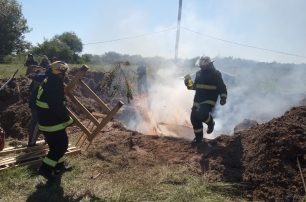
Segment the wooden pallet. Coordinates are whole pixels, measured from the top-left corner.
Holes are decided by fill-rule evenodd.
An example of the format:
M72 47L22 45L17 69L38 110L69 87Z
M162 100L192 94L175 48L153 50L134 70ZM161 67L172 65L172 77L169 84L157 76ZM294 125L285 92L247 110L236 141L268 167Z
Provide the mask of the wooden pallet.
M88 69L88 66L83 65L80 70L75 76L73 80L65 88L65 93L76 106L81 109L89 120L89 122L85 127L83 124L73 112L68 108L69 115L73 118L75 122L82 131L83 132L78 139L75 146L79 148L84 148L84 151L88 149L94 139L99 133L106 124L113 119L113 118L123 105L123 102L119 101L113 109L111 109L91 90L81 79L85 74ZM95 116L100 113L95 112L91 113L89 111L72 93L73 90L78 84L91 98L95 100L97 104L101 107L103 111L106 116L105 117L101 116Z
M84 125L73 112L72 110L68 109L70 116L74 119L74 123L82 130L82 134L77 138L75 145L69 147L67 152L64 154L70 154L79 153L83 150L87 150L91 144L94 139L106 125L112 119L122 106L123 102L119 101L116 106L112 109L109 108L92 90L81 80L84 76L89 68L84 64L78 71L74 77L67 85L64 90L66 95L76 105L84 112L86 116L89 121L85 127ZM48 146L44 144L40 144L34 147L12 147L6 148L0 152L0 171L8 168L40 162L46 154L48 150ZM82 103L73 95L73 91L78 84L83 88L91 98L93 98L102 109L105 115L101 115L101 113L95 112L91 114Z

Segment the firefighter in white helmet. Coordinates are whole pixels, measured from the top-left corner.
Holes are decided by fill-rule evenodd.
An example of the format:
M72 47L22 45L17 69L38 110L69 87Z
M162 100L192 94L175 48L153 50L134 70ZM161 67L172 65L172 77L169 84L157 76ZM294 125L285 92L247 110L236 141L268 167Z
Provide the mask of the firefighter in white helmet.
M209 134L213 132L215 123L211 113L217 102L218 96L220 96L220 104L222 105L226 104L227 94L227 89L225 85L220 72L216 70L210 58L206 56L201 56L196 64L200 69L196 74L194 82L192 81L190 76L185 76L185 84L189 90L195 90L194 101L191 114L191 122L193 126L195 137L193 141L194 144L202 143L203 137L203 122L207 124L207 133Z
M49 73L47 78L43 81L38 90L36 99L36 103L38 115L38 126L39 130L43 132L46 141L49 147L49 152L43 160L42 164L39 170L39 174L40 174L49 180L55 180L55 174L64 171L68 169L64 164L63 157L68 147L68 137L66 131L65 132L66 127L73 123L73 120L69 117L68 112L64 104L64 80L65 74L68 70L68 66L65 62L57 61L51 64Z

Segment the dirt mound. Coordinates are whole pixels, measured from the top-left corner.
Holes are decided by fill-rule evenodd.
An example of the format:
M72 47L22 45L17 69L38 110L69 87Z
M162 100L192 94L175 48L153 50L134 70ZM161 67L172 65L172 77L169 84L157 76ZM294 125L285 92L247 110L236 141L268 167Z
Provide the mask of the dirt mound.
M302 165L304 176L306 175L306 106L296 107L285 113L282 117L276 118L266 123L255 126L251 128L235 132L233 136L227 136L223 135L209 142L212 146L210 154L202 156L201 164L210 181L218 181L243 182L247 188L246 193L247 197L258 200L269 199L289 199L298 198L304 195L302 180L297 165L297 155L301 155L300 161Z
M162 163L183 164L188 165L189 168L199 174L203 174L199 163L201 158L202 153L198 151L198 147L191 146L190 141L170 137L152 136L144 135L135 131L126 130L119 122L110 122L103 130L101 134L96 138L90 147L88 155L93 155L105 161L121 164L132 167L143 165L150 165Z
M238 132L243 130L251 128L257 125L258 123L256 121L247 119L244 119L243 121L234 127L234 132Z
M243 171L243 181L249 184L251 188L251 193L255 199L284 198L282 197L293 198L304 194L302 182L297 165L297 155L301 154L303 156L301 160L304 176L306 173L306 155L306 106L292 108L281 117L272 120L267 123L259 125L238 135L241 137L243 146L243 155L242 162L244 170Z
M21 139L27 136L28 131L27 129L29 124L30 118L30 110L28 104L29 91L28 89L31 81L27 77L23 77L12 80L9 84L4 90L0 91L0 124L3 128L8 136L15 138ZM2 84L6 81L4 80L1 84Z

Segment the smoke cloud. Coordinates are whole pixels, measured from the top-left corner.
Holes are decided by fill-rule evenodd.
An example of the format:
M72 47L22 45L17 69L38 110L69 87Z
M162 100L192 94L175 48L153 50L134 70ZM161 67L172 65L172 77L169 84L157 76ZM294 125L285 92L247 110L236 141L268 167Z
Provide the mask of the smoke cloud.
M213 113L214 118L216 122L215 130L211 135L204 134L204 138L214 138L222 134L232 134L236 125L240 123L245 119L253 120L262 123L281 115L292 106L296 106L305 97L306 87L306 70L305 65L282 64L276 63L259 63L252 61L228 58L215 58L215 67L222 72L223 77L228 89L228 98L226 106L217 105ZM128 125L129 128L148 134L154 134L174 136L188 139L192 139L194 136L190 119L191 108L193 103L193 97L195 92L186 88L183 80L183 76L188 73L194 74L199 68L185 66L187 67L178 66L170 62L161 64L159 68L155 67L154 71L150 70L152 78L149 79L149 93L146 99L142 98L136 101L135 108L137 112L136 119L130 119ZM207 124L203 124L205 129ZM145 110L146 115L143 114Z

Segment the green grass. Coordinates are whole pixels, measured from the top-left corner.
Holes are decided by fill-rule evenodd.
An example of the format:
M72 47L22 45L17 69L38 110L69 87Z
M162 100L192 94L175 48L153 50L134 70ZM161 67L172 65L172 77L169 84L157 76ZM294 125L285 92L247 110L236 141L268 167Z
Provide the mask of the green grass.
M0 172L0 201L177 201L242 201L239 189L232 184L216 183L208 183L203 176L195 175L184 166L176 165L148 165L128 165L123 161L105 161L94 157L88 158L87 157L69 157L69 162L75 166L74 170L63 175L61 179L61 183L46 186L43 177L35 175L35 167L20 167ZM100 173L96 179L92 178Z
M26 70L26 66L25 68L22 64L0 64L0 79L6 78L10 78L18 68L20 68L16 76L25 75Z
M25 75L26 69L27 68L22 65L24 64L0 64L0 79L6 78L10 78L18 68L20 68L16 76ZM112 70L115 66L116 65L93 65L89 64L89 71L108 71ZM69 64L69 65L71 69L80 67L83 65L79 64ZM136 71L136 66L131 65L130 68Z

